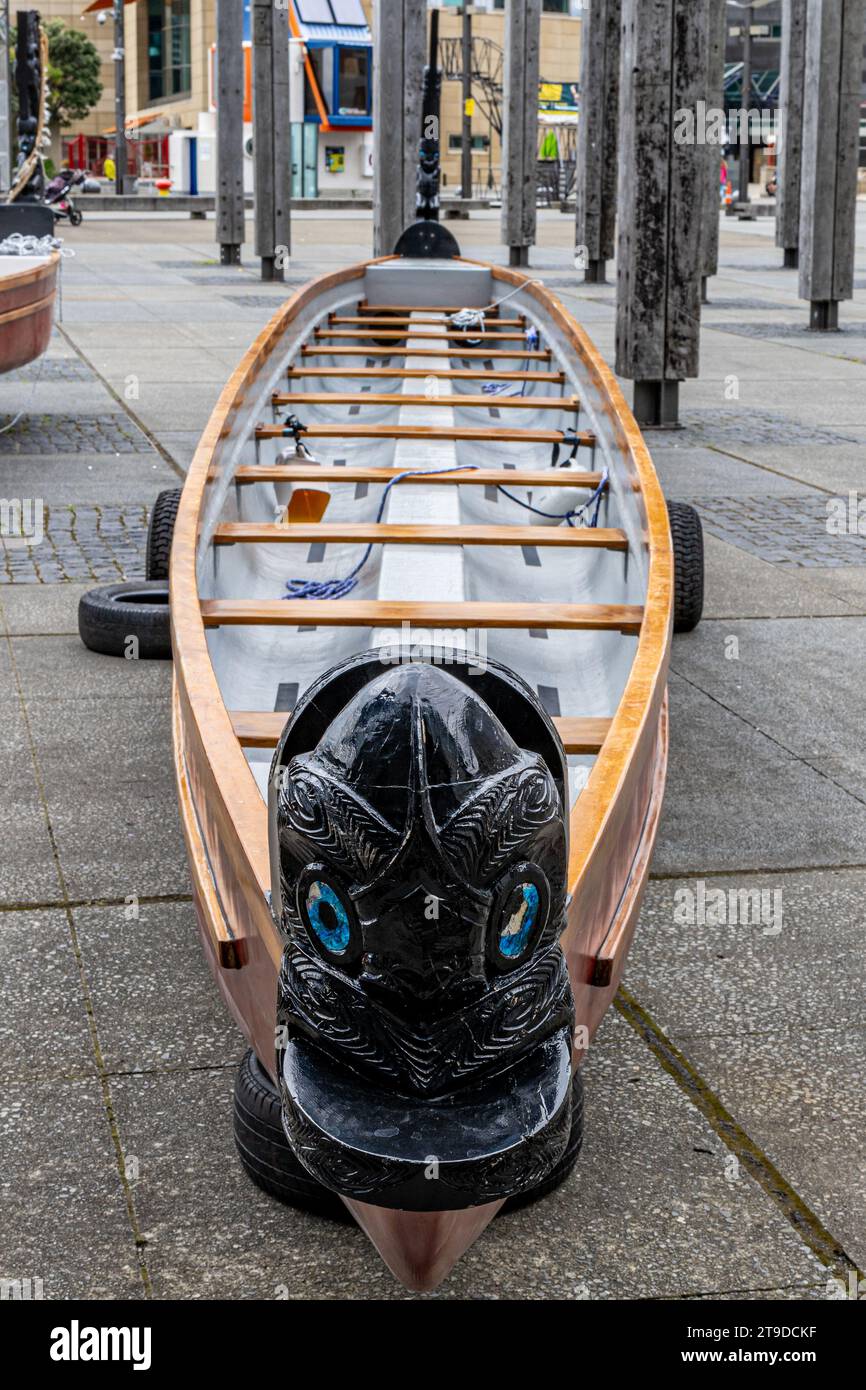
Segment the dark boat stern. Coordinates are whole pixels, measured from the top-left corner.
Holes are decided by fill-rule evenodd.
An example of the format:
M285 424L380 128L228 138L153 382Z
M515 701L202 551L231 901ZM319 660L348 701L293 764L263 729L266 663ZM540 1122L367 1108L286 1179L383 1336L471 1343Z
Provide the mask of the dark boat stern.
M364 654L328 672L301 700L280 741L271 771L270 820L273 904L285 943L278 990L278 1067L284 1128L297 1158L316 1179L348 1200L416 1212L460 1210L524 1193L546 1181L566 1151L571 1127L573 1000L559 939L564 923L567 852L567 774L562 744L532 691L508 669L491 662L479 671L459 656L441 666L419 661L385 667L376 654Z

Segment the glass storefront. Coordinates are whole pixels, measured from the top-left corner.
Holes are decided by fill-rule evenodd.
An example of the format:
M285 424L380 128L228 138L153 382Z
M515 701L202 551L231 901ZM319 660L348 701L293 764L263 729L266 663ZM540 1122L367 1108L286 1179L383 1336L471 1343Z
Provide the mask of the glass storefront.
M148 26L148 101L159 101L190 94L191 88L190 0L148 0L147 22Z

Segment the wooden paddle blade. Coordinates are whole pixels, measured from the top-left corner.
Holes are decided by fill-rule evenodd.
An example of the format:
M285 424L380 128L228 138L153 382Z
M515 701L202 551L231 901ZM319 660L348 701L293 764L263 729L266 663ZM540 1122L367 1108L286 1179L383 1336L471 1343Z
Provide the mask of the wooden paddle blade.
M328 506L330 499L329 493L316 489L296 489L293 493L285 512L284 521L292 524L303 523L316 523L320 521Z

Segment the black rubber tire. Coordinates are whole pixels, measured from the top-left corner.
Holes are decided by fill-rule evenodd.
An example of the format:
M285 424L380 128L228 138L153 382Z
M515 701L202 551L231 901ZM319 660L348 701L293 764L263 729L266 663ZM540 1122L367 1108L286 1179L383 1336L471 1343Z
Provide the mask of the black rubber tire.
M702 616L704 601L704 547L702 526L698 511L688 503L668 502L668 511L673 543L675 592L674 611L674 631L678 633L692 632L698 625Z
M80 226L83 220L83 214L80 210L72 208L69 214L69 221L72 226Z
M240 1064L234 1091L234 1137L242 1166L254 1183L271 1196L289 1205L332 1220L346 1222L352 1219L341 1199L310 1176L295 1157L282 1126L280 1095L253 1050L248 1048Z
M352 1219L340 1198L309 1175L294 1155L282 1126L280 1096L252 1048L248 1049L240 1064L234 1092L234 1137L241 1163L250 1178L265 1192L289 1205L326 1218L345 1222ZM583 1082L579 1070L573 1080L572 1127L568 1145L562 1158L546 1180L526 1193L507 1199L499 1214L504 1214L530 1205L556 1189L572 1172L580 1152L583 1138Z
M137 659L168 659L172 658L167 584L163 581L137 581L102 586L86 592L80 600L78 611L79 634L83 643L92 651L111 656L127 657L129 653L129 637L138 639Z
M158 494L150 513L146 544L146 579L167 581L169 577L169 563L175 525L182 489L165 489Z

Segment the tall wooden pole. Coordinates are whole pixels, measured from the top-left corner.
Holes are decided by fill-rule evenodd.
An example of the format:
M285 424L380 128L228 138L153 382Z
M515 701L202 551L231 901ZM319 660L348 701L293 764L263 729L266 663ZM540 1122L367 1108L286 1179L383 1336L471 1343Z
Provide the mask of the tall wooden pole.
M124 0L114 0L113 16L114 20L114 42L115 128L115 194L123 194L126 190L127 166L127 151L125 129L126 114L125 83L125 50L124 19L125 11Z
M472 98L472 9L468 3L464 3L462 18L462 96L463 103L461 149L461 194L464 199L472 197L472 124L470 103Z
M509 248L510 265L522 266L529 264L529 248L535 242L536 221L537 159L541 0L506 0L502 161L502 239Z
M810 326L819 331L838 329L838 302L853 298L857 181L864 30L865 0L810 0L807 13L804 101L800 235L800 296L811 301Z
M722 143L715 139L708 139L705 148L707 168L701 258L702 302L707 302L707 280L717 273L720 235L720 184ZM724 78L727 31L727 11L726 0L709 0L706 97L708 112L721 113L724 109ZM715 128L709 133L715 136Z
M375 39L373 107L374 169L373 190L373 250L375 256L391 254L402 232L414 220L419 146L421 137L421 107L426 44L426 0L374 0L374 29Z
M784 267L793 269L799 266L799 244L806 24L807 0L783 0L782 17L780 118L777 144L776 243L784 252Z
M576 183L576 265L584 270L586 283L606 283L606 262L615 255L616 200L618 161L620 36L622 15L621 0L589 0L584 8L581 29L581 100Z
M753 14L752 7L748 6L742 13L742 41L743 63L741 110L748 112L751 108L752 66L752 26ZM738 199L742 209L747 210L750 200L751 154L751 123L747 117L741 120L740 133L741 140L739 162Z
M668 427L678 422L679 382L698 375L703 201L706 188L706 160L703 146L682 137L681 112L692 113L692 124L706 85L709 0L623 0L622 127L620 146L616 371L634 380L634 408L639 424Z
M216 52L217 136L216 240L220 246L220 260L222 264L240 264L241 247L245 239L243 169L243 109L244 87L243 24L242 6L235 0L217 0L217 48Z
M10 53L9 0L0 0L0 193L8 193L11 187L12 177L12 121L11 108Z
M261 278L266 281L283 280L290 249L291 137L289 106L289 51L287 10L274 8L273 0L253 0L253 153L255 172L255 234L256 254L261 258Z

